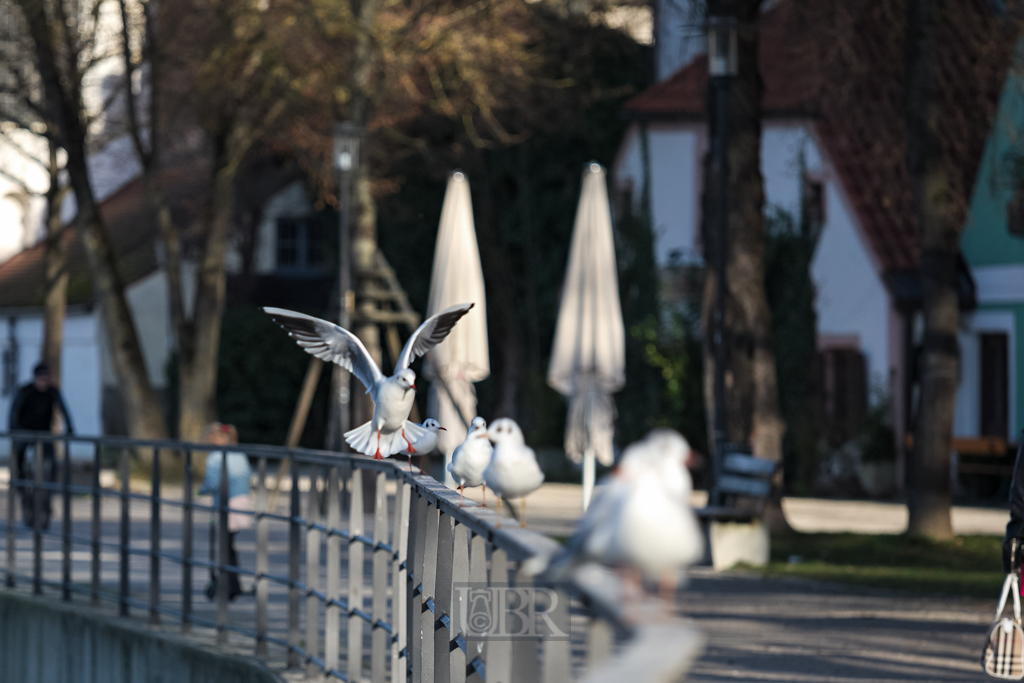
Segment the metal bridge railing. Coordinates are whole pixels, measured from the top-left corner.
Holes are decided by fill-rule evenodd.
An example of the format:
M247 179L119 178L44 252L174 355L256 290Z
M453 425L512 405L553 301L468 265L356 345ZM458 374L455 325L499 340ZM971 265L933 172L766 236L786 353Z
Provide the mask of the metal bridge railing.
M498 526L496 513L470 502L460 509L457 495L429 476L409 474L403 464L332 452L249 445L214 447L208 444L17 432L0 436L11 445L11 474L6 494L6 587L28 583L36 594L56 588L65 602L80 593L95 607L114 606L122 617L144 612L151 624L178 622L186 633L195 625L215 629L219 643L248 641L254 655L269 664L305 672L308 678L426 683L443 681L546 682L620 680L625 665L633 681L677 679L699 649L699 638L685 622L673 620L644 625L626 619L621 586L613 574L595 568L569 583L543 587L548 603L535 615L535 605L499 605L491 615L515 614L555 618L570 628L565 638L525 629L487 634L466 622L473 589L524 596L534 583L520 568L529 557L558 549L554 539L518 527ZM193 494L201 458L212 449L242 452L255 464L254 510L228 508L227 458L221 458L221 503L216 507L196 501ZM50 442L65 452L92 447L90 484L72 483L72 467L62 466L57 481L45 481L43 467L33 466L31 480L18 473L13 447L17 441L33 444L36 455ZM227 538L229 514L253 515L255 528L245 533L237 566L229 563ZM232 603L225 571L251 580L252 594ZM213 601L202 600L203 569L219 576ZM31 528L19 521L18 496L26 496L34 511ZM172 458L181 481L162 481L161 471ZM100 485L106 464L116 465L116 485ZM132 471L142 452L151 453L149 472ZM48 498L56 498L50 529L42 528ZM197 523L196 514L209 513L211 524Z

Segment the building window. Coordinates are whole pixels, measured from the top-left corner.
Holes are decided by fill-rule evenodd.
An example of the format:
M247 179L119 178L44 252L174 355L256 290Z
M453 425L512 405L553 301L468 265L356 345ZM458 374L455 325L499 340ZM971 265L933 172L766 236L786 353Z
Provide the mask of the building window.
M859 430L867 411L868 403L866 358L859 350L852 348L831 348L821 351L821 385L823 389L825 414L828 422L828 431L834 443L841 443L853 437Z
M1004 333L985 333L980 335L981 371L981 406L980 427L981 435L1006 438L1008 434L1008 380L1009 376L1008 353L1008 335Z
M283 270L320 270L325 264L324 252L325 248L323 227L315 217L282 218L277 221L277 268Z

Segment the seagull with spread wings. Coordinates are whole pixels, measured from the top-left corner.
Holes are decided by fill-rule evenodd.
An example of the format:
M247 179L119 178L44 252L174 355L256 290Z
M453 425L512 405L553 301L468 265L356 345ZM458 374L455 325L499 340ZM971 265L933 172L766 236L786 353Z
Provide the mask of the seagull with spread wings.
M410 337L401 353L392 376L385 377L358 337L333 323L296 312L270 307L263 308L306 352L322 360L335 363L352 373L365 385L375 404L374 413L371 421L346 433L344 438L352 448L375 459L382 459L406 450L413 452L413 445L427 434L424 427L408 420L415 397L415 374L410 368L411 362L428 352L445 339L459 319L473 307L473 302L453 306L427 319Z

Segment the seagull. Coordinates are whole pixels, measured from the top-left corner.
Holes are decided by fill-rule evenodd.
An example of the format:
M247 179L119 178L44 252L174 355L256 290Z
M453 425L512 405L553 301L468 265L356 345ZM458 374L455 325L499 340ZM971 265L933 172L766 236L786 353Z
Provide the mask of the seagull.
M483 503L486 508L486 486L483 479L484 472L490 463L493 451L486 428L486 421L481 417L475 417L471 423L470 429L463 443L455 449L452 459L447 468L459 485L460 499L459 507L463 507L463 493L464 487L470 487L483 486Z
M426 430L425 434L417 440L408 448L401 452L408 456L410 474L412 471L411 458L414 453L420 455L420 472L423 473L423 464L422 459L424 455L432 452L438 446L438 430L448 431L443 427L441 427L438 421L432 418L428 418L420 426Z
M484 474L484 483L492 489L498 498L498 510L502 499L521 498L521 511L520 526L525 528L525 496L541 487L545 476L539 467L534 450L526 445L521 429L517 423L508 418L501 418L492 423L487 433L490 439L495 445L491 460Z
M445 339L459 319L473 307L473 302L450 307L426 320L411 336L400 354L393 377L385 377L362 343L354 334L333 323L289 310L269 307L263 308L306 352L322 360L336 363L356 376L366 387L375 404L372 420L346 433L345 438L348 444L358 452L380 459L405 451L416 452L414 444L426 435L428 429L407 420L415 397L415 374L410 368L411 362L428 352Z
M616 469L608 476L564 549L548 561L541 558L529 560L531 573L538 573L547 566L549 576L557 580L581 564L592 561L639 572L645 576L660 580L663 597L674 593L678 569L700 561L704 550L703 535L695 515L689 505L692 482L685 463L691 452L688 442L679 433L669 429L656 429L641 441L626 449Z

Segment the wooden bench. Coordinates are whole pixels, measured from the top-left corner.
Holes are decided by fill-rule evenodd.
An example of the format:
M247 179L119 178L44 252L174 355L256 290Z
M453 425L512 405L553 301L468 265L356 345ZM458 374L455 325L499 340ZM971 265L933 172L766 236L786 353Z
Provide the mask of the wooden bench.
M760 522L764 509L772 492L772 480L777 470L777 463L753 456L742 448L733 446L727 447L715 488L722 504L695 509L706 530L707 546L706 559L717 569L727 569L739 563L755 566L764 566L770 560L770 539L767 528Z
M705 520L740 522L748 522L761 516L772 490L772 480L777 470L777 463L746 453L736 447L729 447L725 455L719 480L714 484L722 499L722 504L715 506L709 505L703 508L695 509L696 514Z
M987 436L977 437L954 437L951 444L951 450L959 456L956 462L957 475L966 474L1002 477L1012 476L1017 444L1008 442L1003 438ZM911 432L905 436L905 445L908 450L913 448L914 436ZM966 462L962 460L963 456L969 459Z

